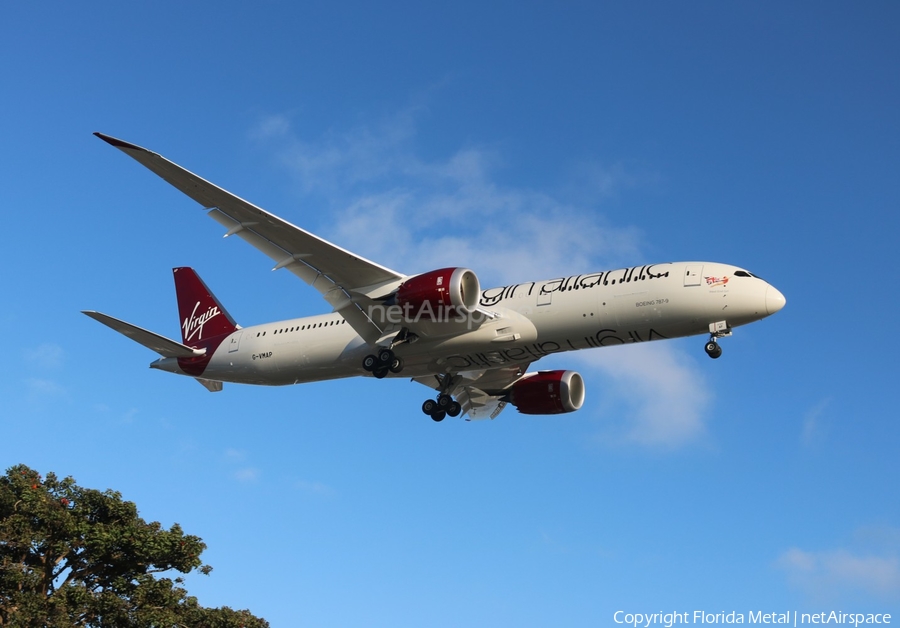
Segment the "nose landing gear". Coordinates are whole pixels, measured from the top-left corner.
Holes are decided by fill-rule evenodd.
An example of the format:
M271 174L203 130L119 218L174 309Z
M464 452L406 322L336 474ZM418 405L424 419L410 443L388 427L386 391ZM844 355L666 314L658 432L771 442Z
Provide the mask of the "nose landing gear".
M719 358L722 354L722 350L717 341L720 338L730 336L732 333L725 320L709 324L710 338L704 348L708 356L713 359Z
M705 350L707 354L711 358L715 359L719 358L722 354L722 347L718 345L717 340L713 337L707 342L705 346Z

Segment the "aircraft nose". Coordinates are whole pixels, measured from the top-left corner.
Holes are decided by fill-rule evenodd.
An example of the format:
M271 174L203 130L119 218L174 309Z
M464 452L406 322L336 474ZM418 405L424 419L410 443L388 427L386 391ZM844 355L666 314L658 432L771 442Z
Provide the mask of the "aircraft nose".
M781 310L786 305L786 300L782 293L771 285L767 287L765 298L767 315L771 315Z

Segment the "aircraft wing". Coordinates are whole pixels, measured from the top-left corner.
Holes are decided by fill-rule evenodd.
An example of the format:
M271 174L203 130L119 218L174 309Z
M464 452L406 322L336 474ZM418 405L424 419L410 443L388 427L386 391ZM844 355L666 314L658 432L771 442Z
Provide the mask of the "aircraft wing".
M195 357L206 354L204 349L195 349L150 331L96 311L83 311L84 314L105 325L159 354L164 357L178 358L185 357Z
M225 236L237 235L276 261L273 270L286 268L319 291L323 296L367 342L375 343L385 332L366 315L366 306L375 303L372 299L387 295L401 283L405 276L352 253L269 213L188 171L158 154L133 144L99 133L95 135L125 153L209 210L208 214L227 229Z
M453 379L450 390L445 392L454 396L463 409L469 420L494 419L508 404L500 399L512 384L526 372L530 362L523 363L492 369L465 371L452 375ZM416 377L414 381L435 389L441 389L441 382L436 375Z

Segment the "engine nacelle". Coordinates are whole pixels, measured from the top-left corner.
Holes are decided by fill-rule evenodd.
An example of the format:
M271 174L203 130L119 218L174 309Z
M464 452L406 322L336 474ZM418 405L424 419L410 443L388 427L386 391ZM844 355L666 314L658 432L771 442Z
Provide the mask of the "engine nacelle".
M412 277L399 286L395 298L396 304L405 308L411 308L410 315L414 317L423 309L429 309L436 314L443 308L454 308L454 312L465 314L473 313L478 305L480 294L480 281L471 269L452 267L432 271Z
M554 371L543 371L527 374L514 383L506 398L523 414L556 414L576 411L583 405L585 390L583 378L579 373L569 370L558 370Z

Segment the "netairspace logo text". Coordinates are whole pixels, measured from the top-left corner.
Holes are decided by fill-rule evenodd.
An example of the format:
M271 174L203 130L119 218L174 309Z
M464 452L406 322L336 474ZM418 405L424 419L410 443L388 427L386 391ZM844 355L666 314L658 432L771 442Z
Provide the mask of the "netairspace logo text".
M616 624L622 624L638 628L673 628L673 626L691 624L760 624L794 626L807 625L843 625L857 627L861 625L891 625L891 615L886 613L848 613L840 611L829 611L814 613L804 613L796 611L776 612L752 611L744 613L735 611L712 613L704 611L682 612L632 613L620 610L615 612L613 618Z

